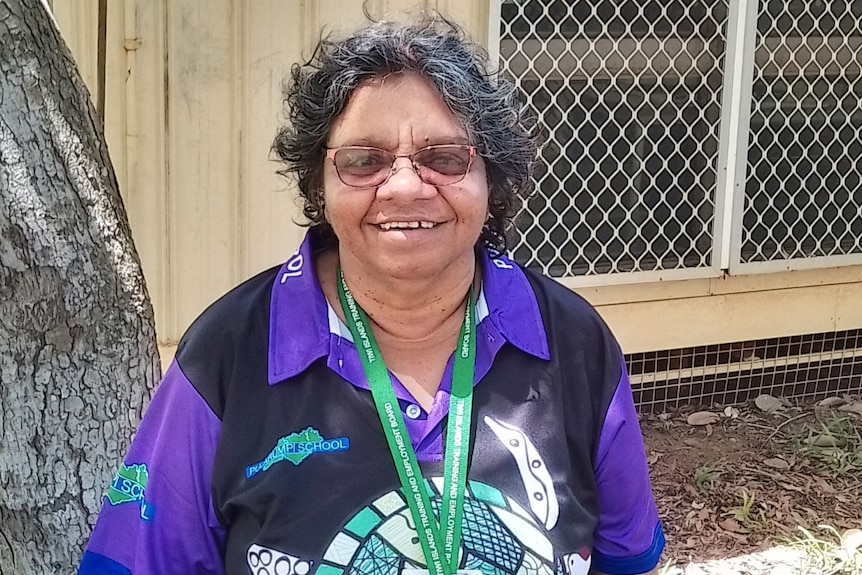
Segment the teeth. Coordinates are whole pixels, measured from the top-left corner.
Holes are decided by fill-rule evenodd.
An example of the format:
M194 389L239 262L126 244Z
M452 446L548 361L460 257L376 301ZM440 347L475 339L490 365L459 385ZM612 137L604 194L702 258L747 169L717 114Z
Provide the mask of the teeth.
M429 229L433 228L436 224L428 221L397 221L393 222L385 222L378 225L384 230L387 231L391 229L419 229L417 228Z

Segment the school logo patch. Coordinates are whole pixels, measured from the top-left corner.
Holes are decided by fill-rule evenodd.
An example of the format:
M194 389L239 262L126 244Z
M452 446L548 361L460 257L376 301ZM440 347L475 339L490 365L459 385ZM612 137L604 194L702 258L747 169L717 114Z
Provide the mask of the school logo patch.
M297 466L313 453L328 453L348 450L350 446L349 438L345 437L326 439L315 428L309 427L302 431L280 438L277 443L264 460L246 467L246 478L250 478L261 472L267 471L275 464L282 461L289 461Z
M153 506L145 500L145 494L148 481L148 470L145 464L135 464L131 465L121 464L105 496L111 505L115 506L132 503L140 505L141 519L148 522L153 518L155 510Z

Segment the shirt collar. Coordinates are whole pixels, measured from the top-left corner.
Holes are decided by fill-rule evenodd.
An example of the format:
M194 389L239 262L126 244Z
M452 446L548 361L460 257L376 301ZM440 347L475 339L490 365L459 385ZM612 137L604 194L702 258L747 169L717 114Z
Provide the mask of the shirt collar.
M318 283L313 264L313 232L308 232L298 251L282 265L275 277L271 296L268 361L268 382L273 385L302 373L315 361L329 353L330 336L350 339L349 331L330 309ZM483 273L483 288L477 303L477 319L480 323L480 332L484 322L489 321L508 342L524 352L546 360L550 358L547 338L535 294L524 272L507 257L482 249L480 256Z
M488 308L488 321L492 322L499 332L508 342L524 352L545 360L550 360L548 341L535 293L523 270L510 259L500 254L483 249L480 255L483 273L483 290Z
M301 373L316 360L328 354L330 337L326 301L315 274L313 258L312 234L308 232L297 252L282 265L275 277L271 295L268 360L268 382L272 385Z

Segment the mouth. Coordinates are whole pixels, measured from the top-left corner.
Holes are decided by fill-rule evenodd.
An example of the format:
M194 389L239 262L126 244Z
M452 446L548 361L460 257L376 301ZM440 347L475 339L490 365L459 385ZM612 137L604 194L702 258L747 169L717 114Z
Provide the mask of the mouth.
M376 225L383 231L396 230L432 229L440 224L435 222L419 220L417 221L396 221L384 222Z

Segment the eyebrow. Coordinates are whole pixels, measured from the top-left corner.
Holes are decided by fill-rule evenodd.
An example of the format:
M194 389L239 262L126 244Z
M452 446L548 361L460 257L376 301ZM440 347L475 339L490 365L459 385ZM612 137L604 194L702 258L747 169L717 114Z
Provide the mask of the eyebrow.
M418 150L429 146L438 145L470 145L469 137L463 136L454 136L448 135L446 136L430 137L423 142L421 142L413 149ZM398 146L391 146L381 143L380 139L369 137L359 137L355 138L347 139L345 143L338 145L327 145L327 147L332 148L356 146L371 147L391 151Z

